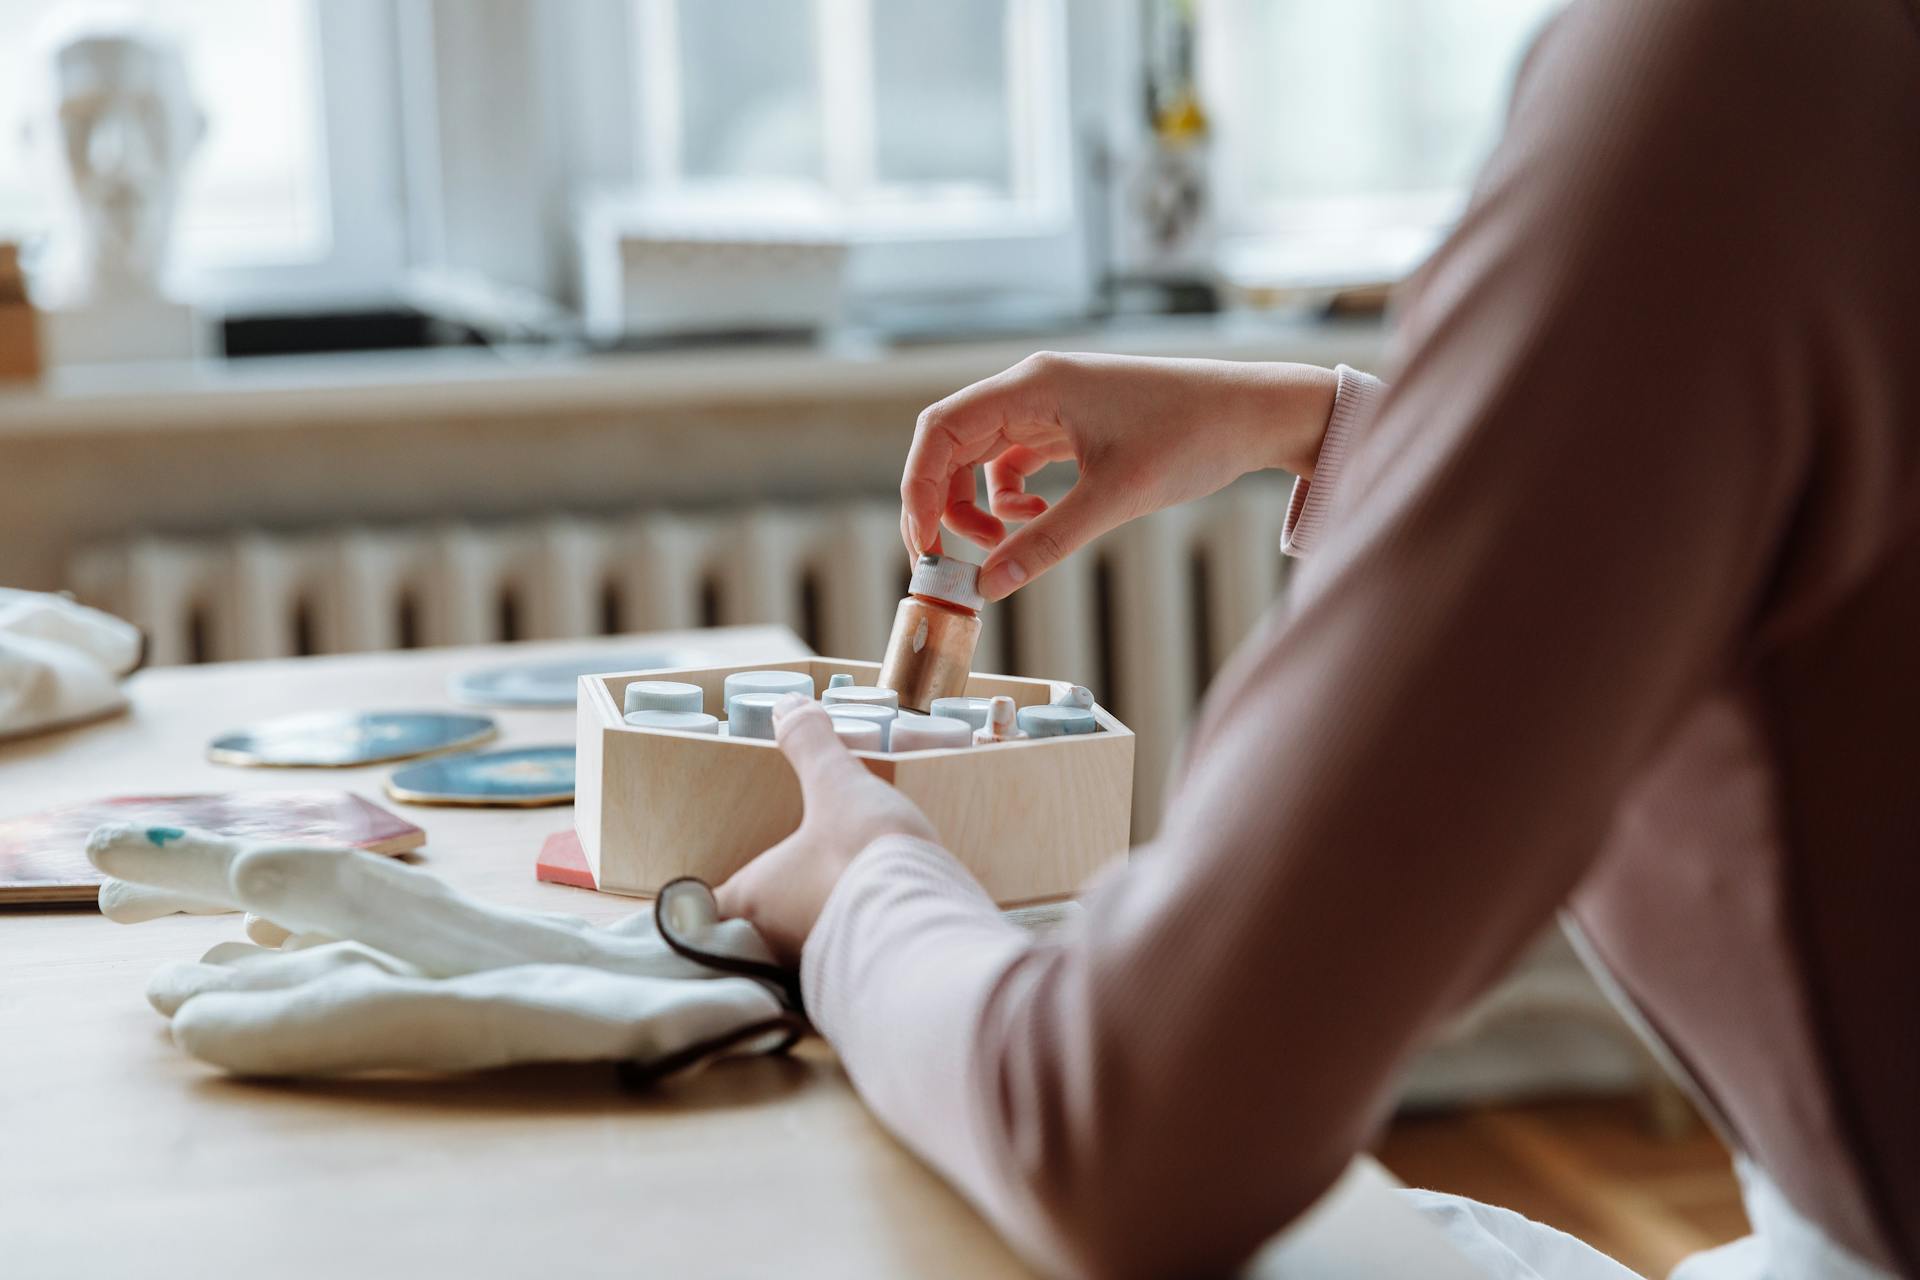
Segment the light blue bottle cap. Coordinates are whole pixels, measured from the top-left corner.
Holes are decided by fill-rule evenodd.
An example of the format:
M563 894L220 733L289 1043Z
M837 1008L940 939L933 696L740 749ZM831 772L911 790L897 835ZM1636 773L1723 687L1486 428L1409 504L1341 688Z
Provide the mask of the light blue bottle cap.
M991 703L990 699L966 696L954 696L934 699L929 709L932 715L964 720L975 730L986 727L989 719Z
M1076 707L1052 705L1021 707L1016 718L1018 727L1033 738L1094 733L1098 725L1092 711Z
M641 711L654 711L698 713L703 711L703 692L700 686L683 682L659 680L641 680L629 682L625 687L623 711L628 714Z
M900 752L971 746L973 729L967 722L949 717L925 716L905 712L895 719L890 736L889 751Z
M715 735L719 733L720 723L716 717L702 712L646 709L628 713L625 717L625 723L634 727L660 729Z
M728 700L729 737L774 740L773 707L788 694L784 691L777 693L753 692L737 694Z
M891 725L900 713L891 708L875 706L851 705L828 705L826 709L832 718L861 721L876 724L881 734L879 750L889 750Z
M815 692L812 677L805 673L771 670L757 670L733 673L724 679L722 704L730 718L732 701L736 696L749 693L768 693L775 694L796 693L812 699Z
M829 690L852 686L855 678L849 673L836 673L831 675L827 686Z
M822 702L829 707L851 705L858 705L888 707L899 710L898 694L895 690L871 686L848 685L829 688L822 696Z

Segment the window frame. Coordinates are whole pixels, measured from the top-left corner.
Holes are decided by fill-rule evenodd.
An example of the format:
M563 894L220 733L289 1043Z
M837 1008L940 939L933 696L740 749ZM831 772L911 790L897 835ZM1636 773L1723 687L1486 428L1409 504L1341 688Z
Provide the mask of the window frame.
M824 183L705 182L680 176L680 125L675 23L681 0L629 0L630 119L636 119L627 206L641 219L722 210L729 224L752 227L755 208L777 204L809 211L815 224L845 233L848 241L848 297L854 303L916 297L1014 291L1084 300L1093 287L1080 216L1073 122L1086 88L1075 75L1065 0L1011 0L1008 45L1012 193L1006 197L851 199L852 192L874 190L870 23L875 0L810 0L820 63L822 137L840 141L826 149ZM1033 85L1063 85L1057 96L1036 95Z
M223 313L274 312L389 303L401 294L408 263L408 239L400 123L402 116L396 34L396 0L307 0L316 41L323 171L319 178L326 248L310 256L202 265L184 264L183 279L192 302Z

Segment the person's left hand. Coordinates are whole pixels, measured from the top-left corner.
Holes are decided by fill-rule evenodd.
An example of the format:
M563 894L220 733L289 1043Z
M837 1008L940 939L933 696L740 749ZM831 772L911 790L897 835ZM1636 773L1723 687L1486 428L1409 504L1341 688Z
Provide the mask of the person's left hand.
M933 825L911 800L865 768L840 741L823 706L795 694L782 699L774 711L776 742L795 768L803 793L803 819L797 831L737 872L716 890L721 915L749 920L782 961L793 965L845 867L872 841L887 834L937 839Z

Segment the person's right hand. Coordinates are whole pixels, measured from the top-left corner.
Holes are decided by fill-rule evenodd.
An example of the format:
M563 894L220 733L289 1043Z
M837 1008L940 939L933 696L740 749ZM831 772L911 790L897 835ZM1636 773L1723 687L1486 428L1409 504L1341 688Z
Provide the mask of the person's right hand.
M1001 599L1098 535L1141 515L1212 493L1250 471L1275 467L1309 478L1331 412L1337 380L1335 372L1309 365L1076 354L1041 353L933 404L919 416L901 487L903 537L911 555L939 548L941 524L990 548L979 584L988 600ZM1054 506L1025 490L1025 479L1051 461L1077 462L1079 480ZM975 503L975 467L985 464L990 512ZM1006 521L1028 522L1009 534Z

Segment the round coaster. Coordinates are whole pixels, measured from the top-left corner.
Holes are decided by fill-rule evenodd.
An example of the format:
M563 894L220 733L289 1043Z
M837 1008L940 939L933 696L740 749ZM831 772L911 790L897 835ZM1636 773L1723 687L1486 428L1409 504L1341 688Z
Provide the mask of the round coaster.
M551 745L464 753L437 758L396 770L387 780L386 791L393 799L414 804L462 806L531 807L572 803L575 789L575 748L571 745Z
M456 700L478 706L572 708L575 704L579 676L683 666L685 655L663 651L584 655L578 657L503 664L458 674L449 678L449 692Z
M295 767L350 767L389 762L432 753L476 746L497 734L495 722L488 716L458 713L405 711L401 712L319 712L282 717L218 736L209 746L208 758L217 763L244 766Z

